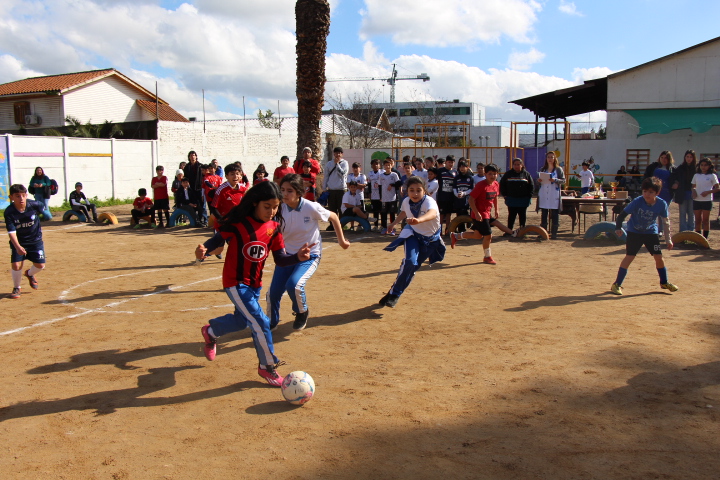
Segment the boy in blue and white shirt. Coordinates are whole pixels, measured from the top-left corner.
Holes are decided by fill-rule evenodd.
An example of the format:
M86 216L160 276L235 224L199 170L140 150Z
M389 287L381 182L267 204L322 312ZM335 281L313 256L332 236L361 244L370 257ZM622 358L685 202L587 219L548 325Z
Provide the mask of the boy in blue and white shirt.
M672 250L674 246L670 236L668 204L658 196L662 185L661 180L655 177L645 178L642 184L642 196L638 197L628 204L616 220L616 233L620 238L623 233L622 222L630 214L630 219L627 224L626 255L620 265L615 283L611 287L612 294L623 295L622 285L630 265L643 245L654 258L659 276L661 288L674 292L678 290L677 286L668 282L667 272L662 255L658 229L658 219L661 219L668 250Z
M16 184L11 186L9 190L11 205L5 209L4 216L10 242L11 254L11 271L13 283L13 288L10 298L15 299L19 298L21 294L21 282L23 275L22 270L25 258L34 264L24 273L32 289L38 289L38 283L34 276L44 269L46 260L40 220L45 208L44 202L27 200L27 190L22 184Z

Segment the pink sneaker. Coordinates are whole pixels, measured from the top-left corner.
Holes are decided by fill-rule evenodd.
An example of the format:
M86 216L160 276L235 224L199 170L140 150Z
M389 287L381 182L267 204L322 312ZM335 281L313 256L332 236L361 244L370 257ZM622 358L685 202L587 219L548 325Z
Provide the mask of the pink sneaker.
M258 366L258 374L267 381L268 384L272 386L279 387L281 386L284 377L278 374L276 368L282 363L279 363L275 365L268 365L264 367L261 365Z
M457 242L456 234L455 233L451 233L450 235L451 245L451 249L454 249Z
M208 332L210 326L209 324L201 327L201 333L204 339L205 343L203 348L205 357L210 361L214 360L216 356L216 338L212 337Z
M494 265L496 264L496 260L495 262L492 257L484 257L483 262L483 263L487 264Z

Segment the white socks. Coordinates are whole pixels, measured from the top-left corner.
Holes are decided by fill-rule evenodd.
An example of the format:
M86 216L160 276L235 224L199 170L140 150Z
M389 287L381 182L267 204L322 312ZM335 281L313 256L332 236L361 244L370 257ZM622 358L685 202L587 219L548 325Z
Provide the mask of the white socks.
M28 271L28 275L30 276L34 276L35 275L43 270L43 268L38 268L33 265L30 268Z
M217 338L217 337L213 332L212 327L208 327L207 332L209 336L213 338Z
M484 250L484 256L487 257L491 257L491 249L489 248L485 249Z
M11 270L11 273L13 281L14 288L20 288L23 274L22 270Z

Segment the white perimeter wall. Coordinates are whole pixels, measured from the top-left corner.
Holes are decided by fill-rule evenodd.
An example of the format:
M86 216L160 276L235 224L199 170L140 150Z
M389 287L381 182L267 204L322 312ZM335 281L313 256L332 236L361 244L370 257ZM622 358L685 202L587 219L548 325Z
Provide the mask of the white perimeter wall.
M20 183L27 187L36 167L40 166L50 178L55 179L60 186L58 194L51 198L50 206L60 206L74 188L74 184L79 181L83 183L83 190L88 197L98 197L99 199L136 197L138 188L149 188L156 163L156 141L146 140L85 139L62 137L9 136L9 184Z
M207 163L216 158L221 166L237 161L242 162L244 172L249 177L259 164L263 163L270 174L280 163L280 157L287 154L293 162L296 154L297 131L277 131L272 129L252 128L245 130L243 125L220 125L209 123L203 130L203 122L160 122L158 127L159 149L159 163L165 167L166 172L177 170L180 161L187 161L187 153L193 149L197 154L201 163Z

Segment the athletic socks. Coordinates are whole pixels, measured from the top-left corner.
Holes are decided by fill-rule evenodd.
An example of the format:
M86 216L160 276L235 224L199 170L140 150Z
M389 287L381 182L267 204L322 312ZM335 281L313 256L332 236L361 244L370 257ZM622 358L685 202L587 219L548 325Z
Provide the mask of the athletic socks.
M213 338L217 338L217 337L214 333L211 326L206 330L209 336Z
M485 249L484 250L484 257L491 257L491 249L489 248Z
M667 270L666 267L662 267L664 268L657 268L658 273L660 278L660 283L663 284L667 284L668 282Z
M34 276L38 273L42 271L42 269L40 268L38 268L33 265L29 268L28 273L29 276Z
M11 270L11 272L14 288L20 288L22 280L23 274L22 270Z
M624 268L620 267L618 271L618 274L615 283L618 285L622 285L623 282L627 274L628 270Z

